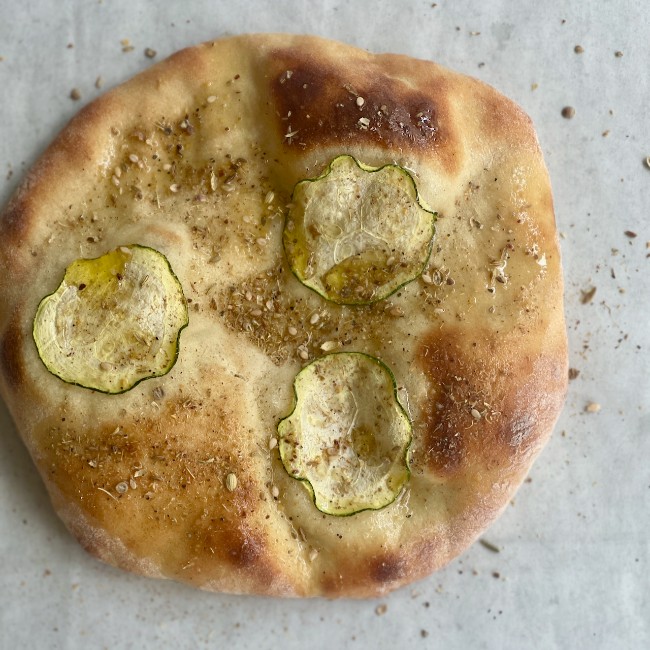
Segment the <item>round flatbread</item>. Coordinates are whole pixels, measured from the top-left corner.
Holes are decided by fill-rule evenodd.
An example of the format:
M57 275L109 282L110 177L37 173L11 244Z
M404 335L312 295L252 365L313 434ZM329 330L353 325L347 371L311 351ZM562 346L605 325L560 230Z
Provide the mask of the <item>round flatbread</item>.
M373 597L427 575L467 548L507 504L549 436L566 396L567 356L560 261L549 180L531 121L517 106L486 85L432 63L394 55L375 55L335 42L304 36L254 35L222 40L183 50L84 107L47 150L4 211L0 224L0 390L47 486L57 512L86 550L104 561L144 575L176 579L208 590L288 596ZM90 258L106 270L107 285L90 291L86 276ZM142 249L158 262L134 268L129 256ZM40 303L50 295L58 301L34 326ZM122 373L120 381L106 381L104 373ZM339 353L356 353L324 362L319 359ZM340 183L316 187L300 181Z

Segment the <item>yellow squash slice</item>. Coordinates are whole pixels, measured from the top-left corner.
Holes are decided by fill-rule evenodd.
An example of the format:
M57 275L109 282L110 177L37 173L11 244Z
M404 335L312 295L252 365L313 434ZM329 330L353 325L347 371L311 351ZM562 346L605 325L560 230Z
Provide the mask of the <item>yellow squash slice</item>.
M408 455L412 434L411 423L397 397L395 380L389 368L377 358L358 352L342 352L323 356L305 367L296 376L294 384L296 403L293 412L278 424L280 458L289 475L304 482L319 510L330 515L351 515L364 510L383 508L394 501L410 477Z
M62 282L54 293L45 297L39 305L33 324L33 336L41 359L50 372L69 383L107 393L120 393L128 390L142 380L163 375L170 371L177 360L180 332L188 323L187 304L180 284L164 255L154 249L138 245L121 246L97 259L78 259L67 268Z
M421 204L414 179L404 168L391 164L376 168L359 162L349 155L343 155L334 159L321 177L301 181L295 186L283 236L285 250L291 270L301 282L329 300L341 304L369 304L387 297L422 273L430 256L436 215Z

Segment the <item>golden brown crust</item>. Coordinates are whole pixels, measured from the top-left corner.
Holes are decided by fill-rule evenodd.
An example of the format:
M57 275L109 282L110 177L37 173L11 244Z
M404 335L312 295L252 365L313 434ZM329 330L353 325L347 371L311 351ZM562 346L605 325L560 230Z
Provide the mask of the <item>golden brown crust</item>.
M256 34L185 49L82 109L44 153L2 215L0 259L0 388L62 519L89 552L105 561L145 575L178 579L208 590L294 596L375 596L435 571L467 547L506 505L550 434L565 397L567 360L560 264L549 181L530 120L518 107L485 85L430 63L393 55L376 55L313 37ZM410 487L389 507L348 517L330 517L317 511L303 486L286 474L271 441L278 421L292 409L292 380L302 364L320 354L325 341L381 357L394 372L414 425ZM412 170L424 201L439 213L433 252L426 274L376 306L352 307L330 304L297 282L284 260L281 239L284 212L296 181L319 174L332 158L344 152L370 165L396 163ZM179 362L167 376L144 382L123 395L109 396L66 384L47 372L37 355L30 331L38 301L56 287L68 263L131 243L149 245L166 254L190 302L190 326L182 333ZM235 490L225 485L228 474L236 476Z

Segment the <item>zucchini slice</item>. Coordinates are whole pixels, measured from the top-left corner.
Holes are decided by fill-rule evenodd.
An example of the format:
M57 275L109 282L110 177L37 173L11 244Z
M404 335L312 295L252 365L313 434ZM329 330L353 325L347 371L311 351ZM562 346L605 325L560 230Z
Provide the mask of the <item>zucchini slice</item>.
M430 255L435 230L434 223L437 215L421 204L414 178L404 168L391 164L376 168L366 165L348 155L342 155L335 158L320 177L301 181L295 186L283 234L285 252L292 271L301 282L329 300L341 304L369 304L387 297L422 274Z
M178 355L180 332L188 323L188 309L181 285L163 254L151 248L138 245L120 247L98 258L76 260L66 269L64 278L55 292L43 298L38 307L33 325L33 337L40 357L48 370L66 382L102 392L114 394L127 391L144 379L160 376L169 372L175 363Z
M359 352L339 352L318 358L300 371L294 381L296 403L293 412L278 424L280 458L287 472L294 478L301 480L310 493L317 509L330 515L351 515L361 511L381 509L395 500L410 477L408 456L412 435L412 428L409 418L398 400L395 379L389 368L377 358Z

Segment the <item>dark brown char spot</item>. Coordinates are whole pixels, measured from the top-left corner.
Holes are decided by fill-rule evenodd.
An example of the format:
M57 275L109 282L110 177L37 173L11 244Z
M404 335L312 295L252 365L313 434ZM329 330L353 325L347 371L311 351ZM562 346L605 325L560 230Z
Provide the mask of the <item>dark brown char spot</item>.
M372 559L370 567L370 574L375 582L382 583L389 583L400 580L405 576L405 570L404 563L400 558L387 555Z
M9 324L0 342L0 365L2 366L8 387L15 390L24 385L24 363L21 354L23 342L23 333L14 319Z
M463 351L450 340L438 340L432 338L423 345L420 359L424 367L428 382L433 389L428 392L433 395L423 412L424 433L423 449L424 463L433 471L439 474L449 476L459 469L465 456L465 430L471 422L471 408L464 406L468 395L472 391Z
M27 224L26 211L22 202L18 200L13 200L7 207L2 216L2 220L0 224L4 239L19 239Z
M307 149L324 146L339 145L342 149L351 144L374 144L386 149L427 150L440 149L440 154L447 157L452 133L441 126L440 116L448 112L444 80L438 79L438 86L429 86L427 94L390 74L377 62L360 57L344 69L333 64L307 57L303 54L288 49L272 52L274 72L271 81L271 91L275 101L278 118L277 125L286 146ZM432 70L423 61L413 63L424 68L424 75Z

